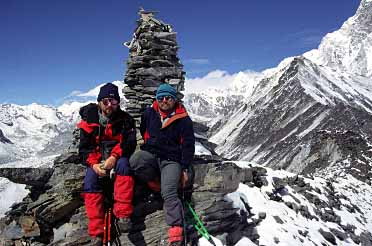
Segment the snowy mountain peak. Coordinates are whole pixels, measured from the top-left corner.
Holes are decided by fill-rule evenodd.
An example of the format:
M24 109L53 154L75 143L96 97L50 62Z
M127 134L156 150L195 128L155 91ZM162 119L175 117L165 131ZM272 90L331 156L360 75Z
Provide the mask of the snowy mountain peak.
M248 71L244 72L240 72L236 74L230 86L231 90L236 94L242 94L246 96L246 97L251 95L254 89L258 83L262 78L262 73L260 73L252 71Z
M361 3L355 15L346 21L339 30L328 34L324 37L318 49L304 54L305 57L320 65L328 66L339 72L345 72L361 76L372 77L372 1L368 0L361 1Z
M310 51L301 56L284 59L276 68L266 70L262 72L262 78L256 86L251 96L234 103L242 107L231 108L219 121L211 121L212 136L210 140L218 145L215 151L227 158L251 161L277 168L282 168L298 173L318 173L323 169L329 171L332 166L349 173L361 180L370 182L372 178L372 172L366 171L361 163L372 165L371 145L372 133L372 92L372 1L363 1L356 14L345 22L340 29L325 36L318 49Z
M100 88L104 83L86 92L73 92L60 107L55 107L33 103L29 105L4 104L0 104L0 164L11 162L27 158L38 157L41 155L45 156L49 154L55 155L64 149L70 142L70 137L75 126L79 118L79 109L88 103L95 102ZM122 81L114 81L113 83L119 87L119 94L123 97L123 89L125 85Z

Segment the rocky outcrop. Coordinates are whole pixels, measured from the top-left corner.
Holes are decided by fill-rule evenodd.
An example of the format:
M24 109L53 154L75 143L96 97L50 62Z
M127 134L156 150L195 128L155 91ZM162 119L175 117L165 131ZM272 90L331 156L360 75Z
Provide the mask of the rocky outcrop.
M309 220L322 221L325 223L333 223L337 224L339 229L333 228L328 228L326 232L322 227L318 230L325 240L333 245L337 245L336 238L342 241L347 240L349 237L354 243L358 244L363 240L367 242L372 239L371 235L366 230L358 235L357 233L356 227L344 221L336 212L341 211L343 206L349 212L360 216L362 223L367 223L366 216L357 205L355 205L351 199L345 195L336 191L333 184L338 181L330 179L328 180L322 190L316 187L314 187L301 176L296 175L284 179L273 177L273 191L267 194L272 201L283 202L286 206ZM308 202L313 205L311 213L308 205L302 204L300 200L296 198L295 194L299 194L305 197ZM293 194L289 194L293 199L293 202L287 201L283 201L283 197L288 195L288 187L293 188ZM307 235L309 231L301 231L301 235ZM311 175L309 179L314 179ZM361 245L368 245L367 243Z
M27 242L33 245L82 245L89 244L90 240L87 234L87 221L81 195L85 167L79 164L63 161L70 160L79 160L74 152L59 158L55 163L53 175L47 180L39 179L40 183L27 181L29 185L38 185L44 183L43 187L47 187L45 192L38 192L31 190L31 194L20 203L12 206L12 208L0 222L0 245L16 245L21 242ZM255 180L264 179L265 170L261 168L242 169L231 163L224 163L218 162L206 164L207 160L195 164L196 173L193 197L193 203L197 212L212 235L224 235L224 239L229 246L245 235L253 240L258 240L258 235L252 229L255 223L248 225L246 221L250 214L240 214L231 201L224 199L225 194L235 191L241 182L254 184ZM159 194L152 193L147 196L137 200L132 218L133 226L131 233L120 236L121 242L125 245L145 245L157 245L165 238L167 227L164 221L162 207L162 201ZM25 183L28 179L27 174L46 173L46 170L14 169L8 169L2 174L20 176L16 179ZM199 237L195 231L190 230L190 239L195 240Z
M45 185L45 184L49 179L53 172L53 169L49 168L0 168L0 177L4 177L15 183L24 184L31 186L41 187Z
M256 230L265 220L274 221L279 225L287 226L295 218L319 225L334 224L330 228L322 227L317 231L328 243L352 242L356 244L370 245L372 238L369 232L349 223L351 214L362 226L368 226L368 209L339 189L338 180L330 179L326 180L310 176L306 178L298 175L276 177L273 172L267 174L267 168L244 164L245 168L238 167L234 162L222 161L215 157L196 156L194 165L196 173L192 202L197 213L210 233L221 241L225 245L235 245L243 236L260 245L260 236ZM0 222L0 246L21 245L22 242L32 246L59 245L90 245L90 239L87 233L87 220L81 196L83 178L85 173L85 167L81 165L76 152L69 152L56 159L51 178L38 181L45 184L26 181L31 186L31 192L21 203L15 204ZM136 183L133 215L131 219L133 223L131 231L119 237L122 245L160 245L167 240L166 236L167 226L164 221L162 207L163 203L159 193L153 192L141 183ZM7 169L2 173L8 176L18 176L16 179L25 183L28 173L48 173L44 170L18 169ZM273 212L280 207L288 212L272 213L271 208L260 208L254 200L266 199L264 204L273 204ZM302 225L297 234L306 240L313 231L306 225ZM189 241L194 242L200 237L192 226L187 226ZM357 185L349 184L344 188L354 193L367 191ZM240 184L245 184L244 189L254 191L254 196L245 196L240 189ZM280 242L280 240L273 231L273 242ZM349 214L346 219L340 216L340 212ZM296 214L291 219L285 216L289 214Z

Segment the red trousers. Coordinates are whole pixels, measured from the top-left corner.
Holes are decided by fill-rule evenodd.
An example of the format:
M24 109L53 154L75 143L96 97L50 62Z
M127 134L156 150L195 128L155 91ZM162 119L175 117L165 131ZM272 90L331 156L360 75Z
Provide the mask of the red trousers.
M114 183L114 202L113 213L117 218L130 217L133 211L132 203L133 193L134 181L133 177L129 176L116 175ZM90 236L95 237L99 236L103 234L104 214L104 197L102 193L98 192L88 192L86 191L83 196L84 197L87 216L89 220L88 228L88 232Z

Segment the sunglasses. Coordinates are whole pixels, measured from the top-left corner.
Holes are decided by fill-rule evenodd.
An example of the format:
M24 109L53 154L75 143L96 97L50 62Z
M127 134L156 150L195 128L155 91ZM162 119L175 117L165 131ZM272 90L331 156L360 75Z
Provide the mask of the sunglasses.
M159 96L161 97L157 97L157 100L161 102L164 101L165 98L165 101L173 100L175 99L171 96Z
M107 106L110 104L113 106L115 106L119 103L118 100L117 100L113 98L105 98L101 100L104 105Z

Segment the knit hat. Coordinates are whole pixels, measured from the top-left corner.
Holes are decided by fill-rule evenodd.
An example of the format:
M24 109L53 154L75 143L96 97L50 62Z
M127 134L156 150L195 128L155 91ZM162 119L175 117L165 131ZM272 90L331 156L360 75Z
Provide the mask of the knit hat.
M158 88L156 94L156 98L164 96L170 96L174 99L178 98L177 97L177 93L176 89L167 83L162 83Z
M100 101L105 98L112 98L117 100L120 101L120 95L119 97L118 87L115 85L111 83L106 83L108 84L103 85L100 89L97 99L97 101Z

